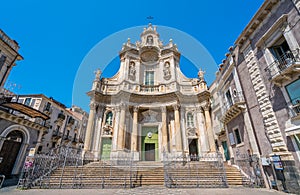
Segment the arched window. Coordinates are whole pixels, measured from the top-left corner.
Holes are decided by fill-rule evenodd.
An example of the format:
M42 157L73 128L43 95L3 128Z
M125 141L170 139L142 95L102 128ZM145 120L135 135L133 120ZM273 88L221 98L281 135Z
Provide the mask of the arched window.
M111 111L107 113L106 116L106 125L112 126L113 118L113 114Z
M187 126L190 127L194 127L194 118L192 113L190 111L187 115Z

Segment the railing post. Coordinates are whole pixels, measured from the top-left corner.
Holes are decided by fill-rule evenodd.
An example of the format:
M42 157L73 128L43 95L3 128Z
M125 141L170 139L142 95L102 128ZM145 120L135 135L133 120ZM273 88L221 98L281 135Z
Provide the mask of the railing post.
M65 166L67 158L68 152L68 147L66 148L65 149L64 154L65 152L64 160L63 164L60 178L59 187L61 190L62 184L62 180L64 173Z

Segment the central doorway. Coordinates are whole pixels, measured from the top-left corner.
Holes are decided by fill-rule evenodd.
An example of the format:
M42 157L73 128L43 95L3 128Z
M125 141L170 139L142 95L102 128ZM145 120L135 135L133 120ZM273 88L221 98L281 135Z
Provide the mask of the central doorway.
M145 161L155 161L155 143L145 143Z
M101 159L104 160L109 160L110 158L111 149L112 145L112 141L111 138L102 138L102 146Z
M197 145L198 140L196 139L189 139L189 154L191 158L192 161L196 161L198 158L198 145L197 147L198 143Z
M156 126L143 126L142 129L142 134L141 153L141 160L146 161L155 161L159 160L159 156L158 149L159 151L158 140L158 127Z

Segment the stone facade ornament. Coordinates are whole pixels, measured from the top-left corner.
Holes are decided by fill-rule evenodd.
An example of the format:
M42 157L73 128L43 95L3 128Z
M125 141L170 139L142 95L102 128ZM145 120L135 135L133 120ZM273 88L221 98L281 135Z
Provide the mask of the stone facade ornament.
M156 117L158 113L154 112L156 111L149 110L144 112L141 114L145 117L144 118L142 122L157 122L157 121Z

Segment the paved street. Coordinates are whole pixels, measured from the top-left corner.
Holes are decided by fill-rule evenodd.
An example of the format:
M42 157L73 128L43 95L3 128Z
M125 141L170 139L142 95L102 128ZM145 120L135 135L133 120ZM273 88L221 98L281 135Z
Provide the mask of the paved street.
M179 195L183 194L186 195L194 195L198 194L205 195L205 194L210 195L214 194L217 195L241 195L239 194L247 195L258 194L262 195L266 195L273 194L273 195L280 194L286 194L284 193L273 190L252 188L245 188L241 187L237 188L213 189L214 188L206 189L169 189L164 187L150 186L145 187L141 187L132 189L49 189L39 189L23 190L19 190L14 187L9 187L0 189L0 194L3 195L34 195L41 194L45 195L52 194L58 195L63 194L70 194L75 195L88 194L90 195L95 194L99 195L104 194L124 195L133 194L137 195L141 194L154 195L164 195L168 194Z

